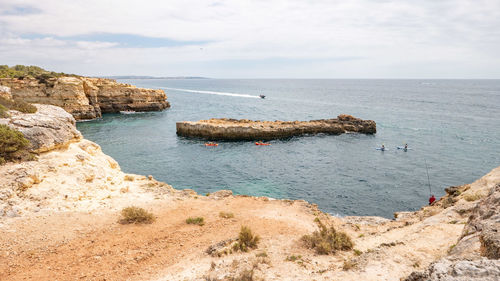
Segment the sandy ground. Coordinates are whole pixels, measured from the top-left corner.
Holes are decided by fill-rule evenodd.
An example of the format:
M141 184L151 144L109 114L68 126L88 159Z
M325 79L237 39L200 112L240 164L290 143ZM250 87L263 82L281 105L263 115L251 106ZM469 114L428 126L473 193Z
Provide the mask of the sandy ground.
M403 222L354 218L344 220L329 218L330 222L351 235L362 254L357 256L351 251L331 256L321 256L303 247L299 240L302 235L312 232L316 227L313 221L318 213L315 207L302 202L274 201L248 197L230 197L218 200L193 196L144 206L155 214L158 219L151 225L122 225L118 223L119 213L105 210L90 213L64 212L46 216L33 215L12 219L0 229L0 275L3 280L204 280L203 277L215 276L219 278L238 276L245 269L254 269L256 280L336 280L398 280L415 269L426 266L432 261L445 254L447 250L456 240L463 227L460 223L450 224L442 221L454 219L443 215L430 217L406 227ZM226 239L237 237L241 225L247 225L262 238L259 248L248 253L238 253L220 257L213 257L205 253L208 247ZM185 218L203 216L207 224L201 226L185 224ZM342 269L345 260L354 260L357 267L347 271ZM235 218L225 219L218 216L221 211L234 213ZM285 261L290 256L301 256L296 262ZM267 258L255 258L258 253L266 253ZM326 215L320 214L326 220Z
M84 140L64 150L45 153L37 163L4 165L0 170L5 176L1 182L4 186L25 181L35 175L37 179L21 190L11 187L3 189L13 191L1 202L12 216L0 216L0 280L237 280L245 271L253 273L253 280L399 280L414 271L425 268L432 262L445 255L458 239L474 203L461 199L452 207L430 206L416 212L399 213L396 221L375 217L354 217L336 218L320 212L316 206L302 201L279 200L231 195L225 192L202 196L188 190L178 191L163 183L159 183L148 177L123 174L114 160L103 154L97 146ZM317 217L352 236L356 251L338 252L334 255L318 255L303 246L299 238L317 229L313 220ZM242 225L248 226L262 238L258 248L247 253L238 252L215 257L205 253L209 247L227 239L236 238ZM156 217L155 223L143 225L123 225L118 223L121 207L135 205L151 211ZM500 180L500 167L466 188L465 194L485 194L485 190ZM205 217L205 226L185 224L187 217ZM232 212L235 218L221 218L218 212ZM17 171L22 168L26 170L19 179ZM17 205L17 213L12 212Z

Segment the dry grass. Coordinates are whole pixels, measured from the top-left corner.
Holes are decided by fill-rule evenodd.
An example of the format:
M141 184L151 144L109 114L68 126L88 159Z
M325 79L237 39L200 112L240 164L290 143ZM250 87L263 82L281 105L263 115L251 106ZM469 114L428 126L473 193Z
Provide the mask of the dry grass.
M246 253L249 249L253 249L257 248L257 245L260 240L260 238L258 235L254 235L249 227L245 226L242 226L236 243L232 246L233 251L237 251L240 250Z
M21 100L8 100L0 97L0 105L1 105L8 109L13 110L19 111L25 113L35 113L37 110L37 108L31 104L25 102Z
M186 219L186 223L189 224L195 224L201 226L203 226L205 224L204 219L203 217L188 217L190 218Z
M234 214L231 212L222 212L222 210L219 214L219 217L227 219L232 218L234 218Z
M125 208L121 211L122 217L119 221L119 223L124 224L133 224L131 223L140 224L148 224L154 222L155 218L153 214L146 211L145 209L133 206Z
M310 235L304 235L301 239L307 247L315 250L317 254L325 254L323 255L334 254L338 250L351 250L354 245L350 237L346 233L338 231L332 226L328 228L316 217L315 221L318 225L320 231L315 231Z
M256 253L256 257L265 257L263 258L268 257L267 251L266 253L265 251L257 254Z
M6 118L10 117L10 116L7 111L8 111L8 109L2 105L0 103L0 118Z
M465 194L463 198L467 201L470 202L478 200L484 197L484 196L479 193L474 193L472 194Z
M356 267L357 265L357 263L355 261L351 260L345 260L343 264L342 269L345 271L347 271Z

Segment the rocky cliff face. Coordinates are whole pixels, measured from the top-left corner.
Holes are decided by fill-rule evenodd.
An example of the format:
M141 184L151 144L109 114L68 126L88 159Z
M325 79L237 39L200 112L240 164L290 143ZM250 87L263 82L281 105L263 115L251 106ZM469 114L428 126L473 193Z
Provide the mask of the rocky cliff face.
M460 213L470 213L469 218L456 244L451 247L447 256L433 263L423 272L413 272L405 281L416 281L461 280L465 281L474 280L488 281L499 280L500 276L500 196L500 168L497 168L473 184L456 187L447 188L448 195L438 203L445 205L454 204L451 208ZM473 199L477 199L472 202L466 202ZM480 197L485 197L477 202Z
M159 111L167 108L171 105L166 101L166 95L162 90L146 89L140 88L127 84L118 83L114 80L108 79L80 77L60 77L44 80L40 80L32 78L19 79L11 78L4 78L0 79L0 85L8 87L13 98L17 99L21 99L27 102L34 103L49 104L59 106L63 108L74 116L78 120L100 118L102 113L112 113L126 110L141 111Z
M47 151L66 146L70 143L78 141L82 138L81 133L75 128L75 118L60 107L49 105L34 104L37 108L37 112L32 114L23 113L13 110L9 111L10 118L0 118L0 123L8 126L21 132L30 142L29 150L38 153Z
M372 134L376 133L376 123L371 120L362 120L349 115L341 115L334 119L329 119L306 121L261 121L226 119L218 119L202 120L195 122L185 121L176 123L177 135L188 137L197 137L212 140L268 140L292 137L307 134L316 134L320 133L331 134L340 134L348 132L355 132L368 134Z

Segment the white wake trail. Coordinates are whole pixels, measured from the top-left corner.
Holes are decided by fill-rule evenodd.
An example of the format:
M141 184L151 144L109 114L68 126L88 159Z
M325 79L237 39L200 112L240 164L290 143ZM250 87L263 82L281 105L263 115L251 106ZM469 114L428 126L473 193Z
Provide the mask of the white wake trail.
M242 94L225 92L206 91L200 90L194 90L175 88L163 87L159 87L162 89L179 91L192 93L209 94L213 95L232 96L236 97L253 98L261 98L258 96L250 95L246 94Z

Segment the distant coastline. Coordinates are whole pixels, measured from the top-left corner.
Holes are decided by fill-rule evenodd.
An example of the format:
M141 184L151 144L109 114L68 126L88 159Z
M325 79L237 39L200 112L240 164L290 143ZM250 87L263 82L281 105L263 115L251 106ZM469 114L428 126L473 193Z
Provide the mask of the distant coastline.
M165 77L145 76L128 75L124 75L126 76L101 76L98 78L117 79L210 79L212 78L193 76L185 76Z

